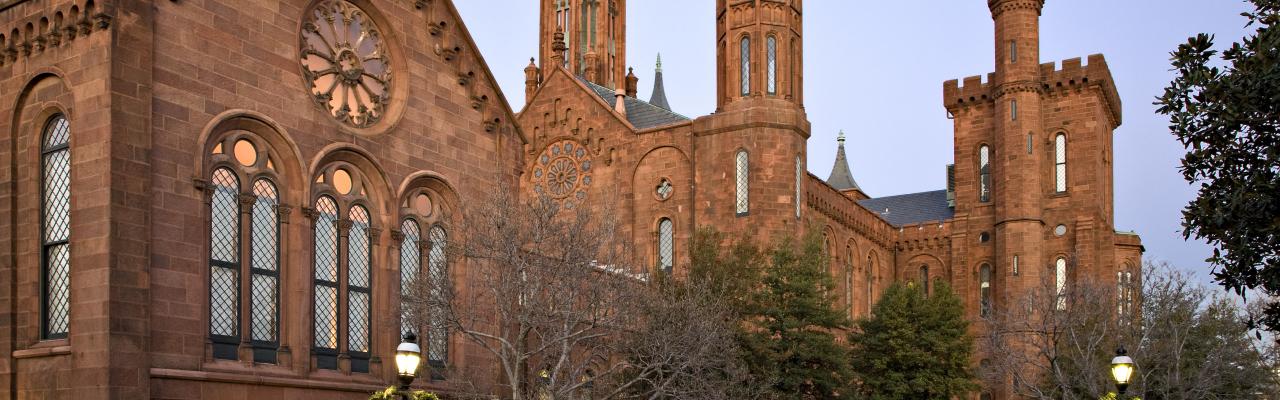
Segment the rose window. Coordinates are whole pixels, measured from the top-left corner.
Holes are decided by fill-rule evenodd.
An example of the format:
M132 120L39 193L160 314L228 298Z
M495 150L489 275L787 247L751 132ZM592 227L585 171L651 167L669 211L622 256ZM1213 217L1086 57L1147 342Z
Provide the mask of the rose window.
M314 101L336 119L359 128L369 127L381 120L387 107L391 82L390 56L386 44L374 23L363 11L348 2L340 0L324 0L315 6L310 15L310 19L304 23L301 41L301 61L304 76L311 86L310 91Z
M592 183L591 169L592 165L585 148L574 141L566 140L551 144L538 158L534 166L533 173L534 190L538 193L556 199L562 199L573 198L579 200L585 199L587 187Z

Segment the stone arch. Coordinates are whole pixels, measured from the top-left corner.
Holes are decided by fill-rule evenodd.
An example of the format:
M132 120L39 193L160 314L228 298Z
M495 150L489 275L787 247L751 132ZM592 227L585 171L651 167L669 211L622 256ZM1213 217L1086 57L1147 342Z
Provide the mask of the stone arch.
M310 165L306 189L306 200L308 205L319 194L315 192L314 185L315 179L333 163L346 163L359 171L368 180L363 183L366 190L367 206L375 222L374 227L396 226L390 219L390 211L395 209L392 192L387 174L380 164L375 161L370 152L357 145L349 143L334 143L327 146L319 152Z
M684 217L692 209L693 195L693 169L691 160L683 150L675 146L657 146L646 151L635 164L631 171L631 207L633 215L640 227L633 232L633 239L637 245L637 258L643 260L654 260L650 265L656 265L659 244L658 225L662 218L671 218L674 230L674 257L673 264L678 267L682 263L680 257L687 256L680 250L685 248L695 229L692 219ZM670 194L664 199L659 196L658 189L664 179L671 184Z
M210 120L202 130L197 142L200 154L193 158L193 170L197 180L205 180L216 161L213 151L219 144L226 146L225 140L238 131L248 132L265 146L276 168L276 172L282 182L276 182L280 189L283 204L307 204L307 199L303 196L310 181L303 174L304 168L301 154L297 145L283 126L265 115L254 111L238 109L233 109L221 113Z

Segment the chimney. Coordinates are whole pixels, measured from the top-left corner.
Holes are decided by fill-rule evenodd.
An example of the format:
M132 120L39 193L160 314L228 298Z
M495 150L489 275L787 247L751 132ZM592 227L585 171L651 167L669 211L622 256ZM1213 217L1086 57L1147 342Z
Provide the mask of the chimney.
M617 89L615 93L616 100L615 105L615 111L625 116L627 115L627 110L625 104L626 93L624 89Z
M627 96L632 97L637 97L638 93L638 77L635 76L632 68L628 68L628 74L626 77L626 92Z
M541 83L540 74L541 72L535 64L535 59L531 58L530 63L524 70L526 77L526 104L532 101L533 96L536 92Z

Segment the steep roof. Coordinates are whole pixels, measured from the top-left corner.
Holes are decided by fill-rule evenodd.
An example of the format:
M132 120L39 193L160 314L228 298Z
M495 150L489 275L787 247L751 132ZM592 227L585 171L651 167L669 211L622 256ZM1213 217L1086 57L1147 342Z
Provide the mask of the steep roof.
M845 137L843 131L841 131L838 138L838 153L831 173L826 182L834 188L841 191L853 189L862 190L852 176L846 154L845 147Z
M689 118L634 97L626 96L624 100L627 113L627 119L632 125L641 130L683 122L692 121ZM579 80L589 87L608 104L614 104L616 100L616 91L593 83L579 77Z
M869 210L878 214L892 225L898 227L920 223L948 220L954 217L954 209L948 205L947 190L933 191L861 200L858 203Z
M671 110L666 97L663 79L663 73L661 56L659 53L657 57L653 91L649 103L656 106L669 111Z

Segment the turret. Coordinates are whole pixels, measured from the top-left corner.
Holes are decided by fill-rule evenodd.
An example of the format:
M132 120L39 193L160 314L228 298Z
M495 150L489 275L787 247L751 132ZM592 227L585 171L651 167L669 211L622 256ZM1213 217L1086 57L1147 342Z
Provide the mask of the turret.
M621 88L625 83L626 69L625 54L626 0L541 0L540 51L544 72L550 66L561 65L574 74L602 86L610 88ZM557 62L552 62L552 57L556 51L557 31L562 38L564 57Z
M531 57L530 64L524 69L526 80L526 105L532 100L534 95L540 86L541 82L541 70L535 65L535 60Z
M737 1L717 0L718 110L747 107L739 104L751 100L780 100L801 108L803 104L802 59L802 8L800 0Z

